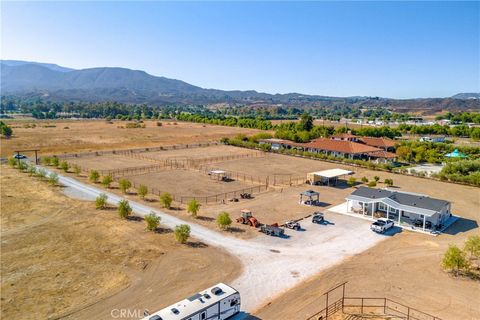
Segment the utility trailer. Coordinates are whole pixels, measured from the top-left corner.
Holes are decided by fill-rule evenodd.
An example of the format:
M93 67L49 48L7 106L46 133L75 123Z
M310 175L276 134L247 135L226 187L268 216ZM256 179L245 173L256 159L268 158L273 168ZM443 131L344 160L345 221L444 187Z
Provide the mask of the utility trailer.
M263 225L260 227L260 231L268 235L281 237L282 236L284 235L284 229L274 225Z
M214 320L223 320L232 317L240 312L241 301L239 292L233 288L223 283L220 283L216 285L198 293L190 297L165 308L148 316L141 320Z

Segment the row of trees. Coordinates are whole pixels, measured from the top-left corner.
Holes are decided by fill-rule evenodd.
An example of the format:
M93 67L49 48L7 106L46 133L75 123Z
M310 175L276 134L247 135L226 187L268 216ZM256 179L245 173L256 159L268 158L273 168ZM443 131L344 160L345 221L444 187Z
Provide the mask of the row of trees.
M478 262L480 258L480 236L470 236L464 243L463 249L455 245L450 245L445 253L442 261L442 265L445 270L454 274L455 276L462 275L468 276L475 279L480 279L480 274L479 272L480 266Z
M453 151L456 149L472 158L480 157L480 148L476 147L460 146L444 143L423 142L417 141L401 141L396 148L396 153L399 159L411 163L419 163L423 162L434 163L441 163L445 161L444 155Z
M475 160L464 160L449 162L444 166L440 172L434 176L439 178L442 180L447 180L449 181L466 183L478 186L480 186L480 159Z
M434 134L441 135L445 135L457 137L469 137L476 140L480 139L480 127L470 127L466 125L459 125L450 127L449 125L438 125L440 124L427 125L399 124L398 129L401 133L404 133L422 135Z
M463 112L455 113L447 112L446 114L437 116L436 119L437 120L447 119L452 121L454 123L473 123L480 124L480 113L468 112Z

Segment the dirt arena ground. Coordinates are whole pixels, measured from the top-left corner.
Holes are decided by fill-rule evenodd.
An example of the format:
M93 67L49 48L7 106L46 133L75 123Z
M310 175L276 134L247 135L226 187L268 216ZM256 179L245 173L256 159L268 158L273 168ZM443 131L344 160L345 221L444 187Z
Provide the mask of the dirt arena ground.
M253 150L252 150L225 145L213 145L213 146L193 148L178 149L153 152L149 152L144 154L146 156L151 159L162 160L171 160L178 159L176 160L188 159L195 160L209 158L213 157L242 155L261 154Z
M202 172L191 170L176 169L172 170L168 170L139 175L126 176L127 179L138 185L142 184L161 192L168 192L177 197L204 197L243 189L251 187L251 185L238 180L226 182L217 180L217 179Z
M94 170L109 170L113 168L118 169L122 169L132 167L148 166L156 163L146 160L134 158L126 156L120 155L103 155L101 156L93 156L76 158L72 158L66 159L69 164L79 166L87 171Z
M220 281L228 281L237 277L241 270L239 261L220 250L209 247L192 239L189 245L178 245L169 229L164 229L157 233L147 232L143 221L126 221L119 219L116 210L96 211L92 203L71 199L62 194L60 187L50 187L46 183L2 166L1 171L1 310L0 319L36 318L41 319L59 318L74 319L109 319L113 309L127 309L142 313L144 309L154 310L179 300L190 294Z
M33 121L27 120L4 120L13 127L13 137L9 139L2 139L1 157L11 156L14 150L38 148L44 154L54 154L95 151L99 150L128 149L142 147L150 147L166 145L180 144L218 140L223 137L230 137L241 133L250 134L264 131L234 127L218 126L184 122L166 121L161 121L162 127L156 125L157 121L145 121L146 128L125 129L126 121L113 121L109 123L103 120L37 120ZM35 124L34 128L26 126Z

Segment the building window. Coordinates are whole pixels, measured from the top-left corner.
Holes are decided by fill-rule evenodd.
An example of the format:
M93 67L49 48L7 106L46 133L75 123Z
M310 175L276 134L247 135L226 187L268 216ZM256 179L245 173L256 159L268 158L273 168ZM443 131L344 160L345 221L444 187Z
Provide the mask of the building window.
M384 203L380 202L378 204L378 209L384 211L386 210L386 207Z
M206 318L206 312L202 312L201 315L201 320L205 320Z

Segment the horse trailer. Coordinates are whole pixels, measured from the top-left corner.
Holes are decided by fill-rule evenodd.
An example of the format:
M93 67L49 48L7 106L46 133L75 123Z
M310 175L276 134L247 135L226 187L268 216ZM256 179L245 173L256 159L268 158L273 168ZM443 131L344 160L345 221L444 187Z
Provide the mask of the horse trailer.
M233 288L223 283L221 283L195 294L190 297L165 308L142 319L143 320L222 320L227 319L239 313L241 301L239 292Z

